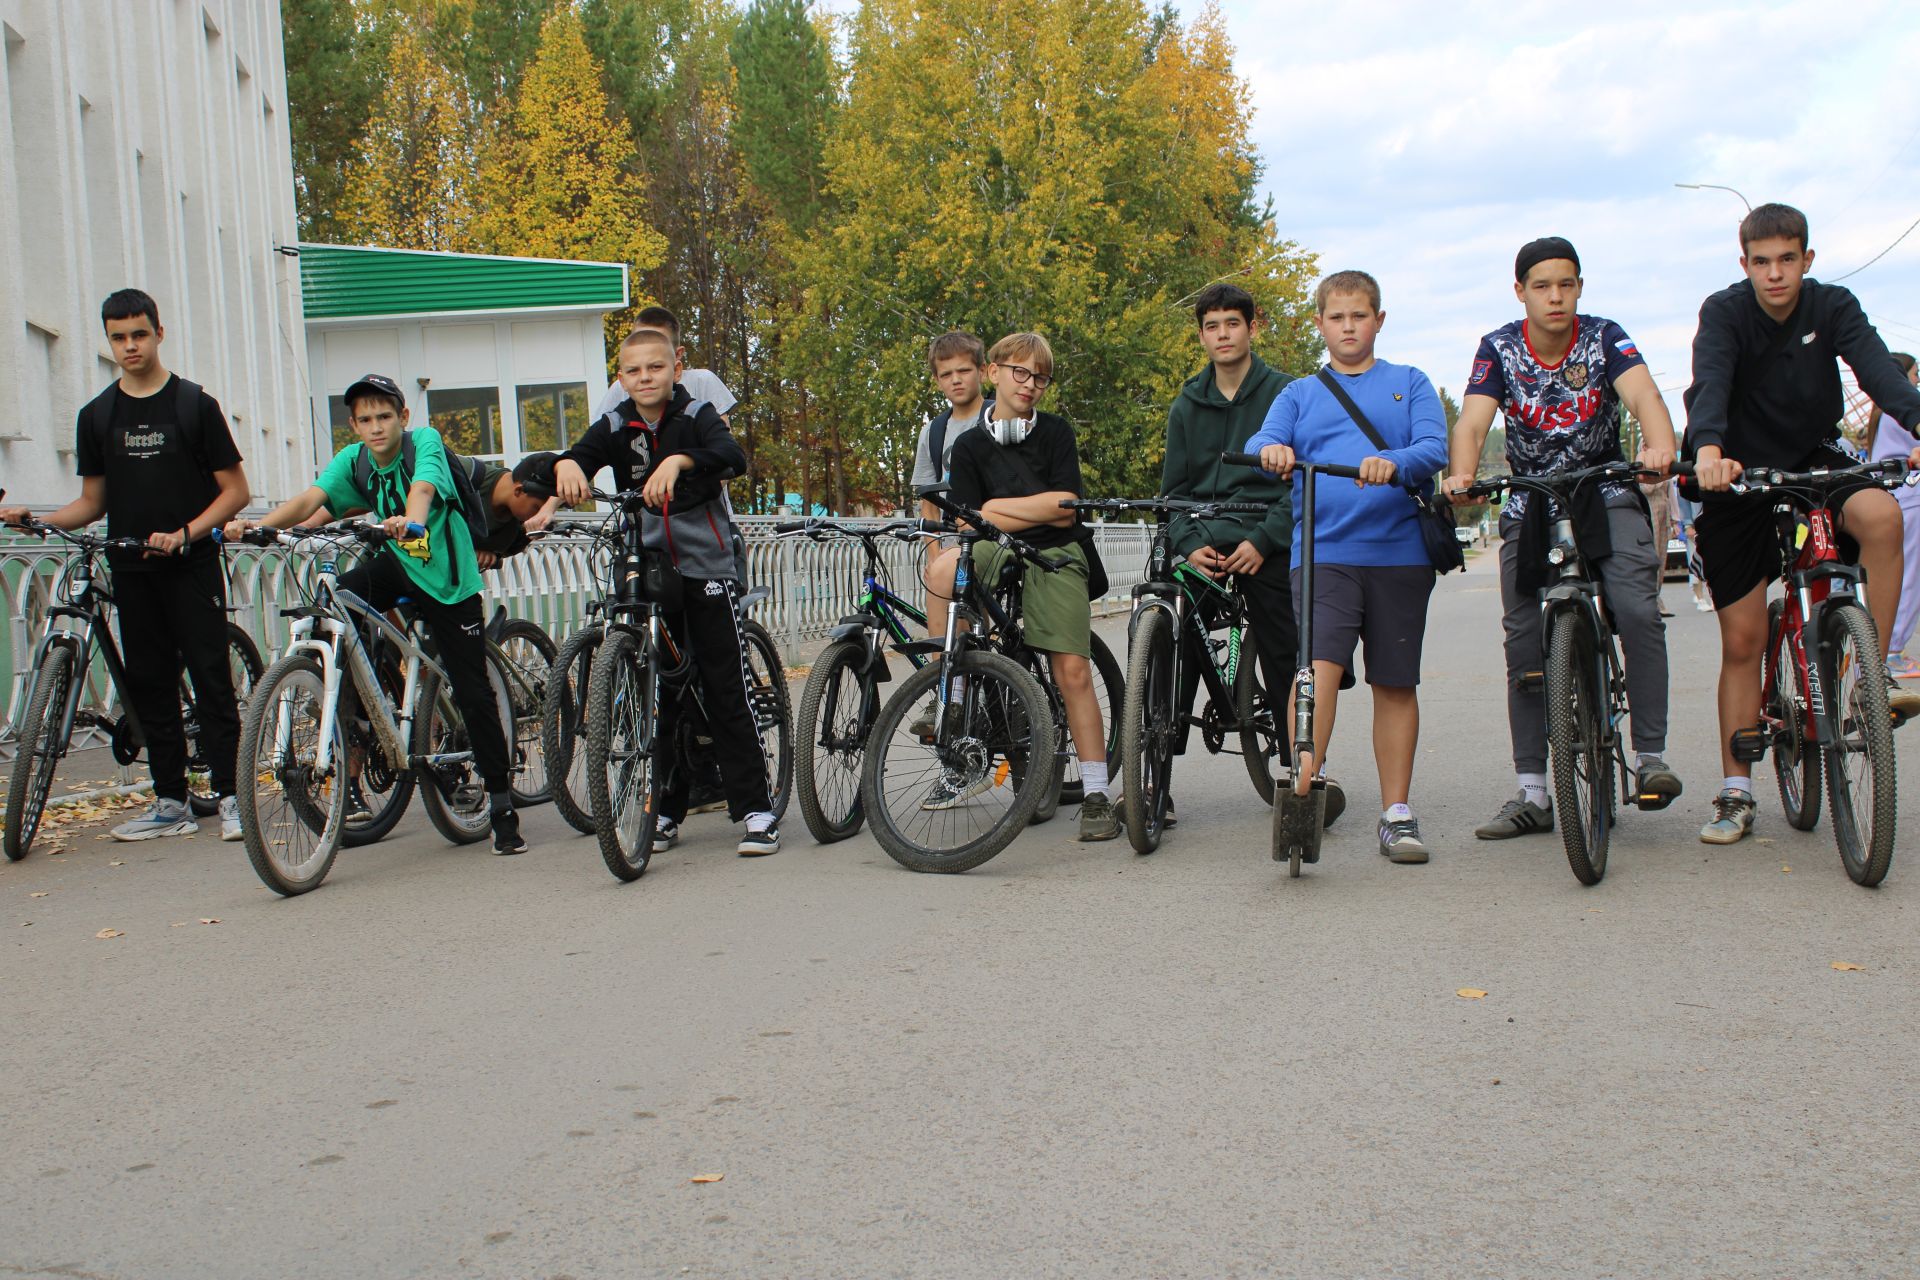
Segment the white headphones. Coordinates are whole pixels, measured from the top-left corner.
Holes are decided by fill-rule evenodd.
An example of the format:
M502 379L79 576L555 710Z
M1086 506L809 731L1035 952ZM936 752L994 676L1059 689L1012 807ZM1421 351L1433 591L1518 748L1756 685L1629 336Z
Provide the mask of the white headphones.
M1018 444L1026 438L1035 424L1035 418L1017 419L994 419L989 417L987 424L988 431L997 444L1004 445Z

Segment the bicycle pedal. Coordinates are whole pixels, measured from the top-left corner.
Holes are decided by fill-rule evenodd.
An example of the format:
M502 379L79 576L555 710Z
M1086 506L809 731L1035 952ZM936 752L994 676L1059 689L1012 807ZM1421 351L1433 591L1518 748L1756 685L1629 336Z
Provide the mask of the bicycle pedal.
M1517 686L1521 691L1532 692L1539 692L1544 690L1544 670L1535 670L1521 673L1517 680Z
M1736 761L1749 764L1758 762L1764 758L1767 750L1767 740L1757 728L1747 728L1734 731L1730 739L1731 753Z
M1635 801L1637 807L1644 812L1652 812L1662 810L1670 806L1676 797L1653 793L1639 793Z

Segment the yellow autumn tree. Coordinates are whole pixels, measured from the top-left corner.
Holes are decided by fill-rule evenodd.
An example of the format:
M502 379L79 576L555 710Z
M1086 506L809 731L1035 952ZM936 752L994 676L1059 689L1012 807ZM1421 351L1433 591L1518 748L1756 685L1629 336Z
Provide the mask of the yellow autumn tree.
M610 114L599 66L586 44L580 19L570 5L551 13L542 27L538 49L523 78L511 112L493 133L480 171L478 209L471 231L476 245L490 252L544 257L627 262L635 272L650 270L661 262L666 242L645 221L644 185L635 179L635 155L630 135Z
M352 242L412 249L453 250L464 248L476 168L469 123L469 105L462 83L435 58L414 30L398 25L391 38L384 84L346 175L343 213L337 222L344 237Z

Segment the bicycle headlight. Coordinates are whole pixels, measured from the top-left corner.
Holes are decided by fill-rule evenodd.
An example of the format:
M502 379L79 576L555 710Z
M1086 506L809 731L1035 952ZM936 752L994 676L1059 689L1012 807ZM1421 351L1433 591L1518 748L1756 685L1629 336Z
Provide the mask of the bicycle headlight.
M1548 549L1546 556L1548 563L1557 567L1563 565L1567 558L1567 552L1565 547L1557 545Z

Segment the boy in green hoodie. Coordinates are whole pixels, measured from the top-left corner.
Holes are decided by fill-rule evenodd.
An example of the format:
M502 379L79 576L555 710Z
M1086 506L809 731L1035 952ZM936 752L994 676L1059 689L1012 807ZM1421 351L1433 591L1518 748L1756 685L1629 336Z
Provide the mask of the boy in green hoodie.
M1265 516L1225 515L1203 520L1180 514L1171 523L1171 549L1199 571L1217 580L1232 574L1247 603L1264 688L1271 692L1289 688L1297 660L1297 632L1289 582L1291 519L1291 483L1256 468L1230 466L1221 461L1221 453L1241 451L1263 423L1269 407L1291 378L1267 365L1251 350L1259 325L1253 297L1235 285L1216 283L1203 290L1194 301L1199 337L1210 365L1186 381L1168 412L1162 496L1197 501L1256 502L1270 504ZM1189 712L1200 680L1197 659L1185 667L1178 704ZM1183 722L1176 751L1183 753L1188 726Z

